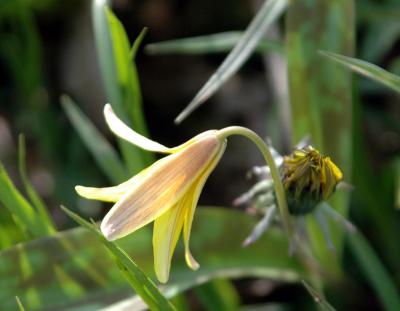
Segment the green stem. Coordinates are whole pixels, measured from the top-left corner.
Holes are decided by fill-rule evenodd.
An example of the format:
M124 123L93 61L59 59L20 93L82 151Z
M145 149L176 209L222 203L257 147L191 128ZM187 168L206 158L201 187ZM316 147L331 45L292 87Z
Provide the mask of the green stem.
M238 135L243 136L251 140L258 148L262 154L270 170L272 178L278 205L284 227L288 235L289 241L292 241L293 233L293 228L290 220L290 216L287 204L284 187L281 181L280 175L277 167L270 151L268 147L264 141L254 132L246 128L238 126L230 126L219 131L218 135L222 140L232 135Z

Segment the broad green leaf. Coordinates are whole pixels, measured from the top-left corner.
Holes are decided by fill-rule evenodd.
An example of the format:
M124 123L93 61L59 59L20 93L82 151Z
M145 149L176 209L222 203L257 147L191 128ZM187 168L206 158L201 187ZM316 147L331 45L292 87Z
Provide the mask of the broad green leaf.
M388 87L396 92L400 92L400 77L389 72L375 65L365 61L358 59L341 55L339 54L326 51L320 51L321 54L330 58L346 67L355 72L371 79Z
M19 157L19 171L23 185L28 196L28 197L35 208L37 212L38 217L40 217L42 221L42 225L46 226L49 233L55 233L56 229L54 224L46 207L43 201L38 194L37 194L29 180L26 170L26 155L25 140L24 135L21 134L19 137L19 151L18 149Z
M350 249L361 268L366 278L369 282L379 298L385 310L391 311L400 310L400 297L398 288L383 264L374 250L369 244L368 240L359 232L350 235L348 241L349 241Z
M72 125L77 132L92 155L98 166L111 182L117 184L122 182L129 178L126 173L126 170L123 164L120 160L115 150L102 135L88 118L84 114L72 100L70 97L64 95L60 99L65 112Z
M302 281L302 283L306 289L312 297L317 305L318 305L320 310L331 311L335 311L335 310L323 296L323 295L316 290L307 283L308 282Z
M179 114L175 120L176 123L180 123L193 111L210 97L231 77L235 74L254 51L260 42L262 38L271 24L278 19L288 4L288 0L265 0L263 5L258 11L241 38L237 44L216 71L209 79L196 95L186 108Z
M116 264L129 283L135 291L146 303L151 310L172 310L176 310L174 306L161 294L156 286L150 278L146 276L146 275L129 256L128 254L114 243L107 240L98 229L95 224L91 224L76 214L63 207L61 208L73 219L79 224L90 231L95 234L100 241L110 252L113 256L114 263Z
M214 34L166 41L145 45L145 51L149 54L155 55L160 54L197 54L220 53L227 53L238 44L240 40L243 36L243 32L239 31L231 31L227 32L219 33ZM284 53L282 45L276 42L261 40L256 47L254 51L256 52L263 53L267 51L274 51L280 53Z
M0 162L0 201L4 207L6 207L16 220L16 224L20 226L22 231L27 231L31 236L36 238L46 236L52 234L53 230L49 228L47 223L43 221L36 211L20 193L11 180L2 164Z
M19 296L23 304L33 310L69 308L76 306L85 307L92 310L96 310L116 302L132 297L132 291L96 236L83 228L76 228L71 230L57 233L54 237L41 239L13 247L0 253L0 300L2 304L2 310L15 310L15 295ZM184 258L183 246L179 243L173 262L170 279L162 291L167 297L171 297L187 289L216 278L264 277L284 282L295 282L305 277L304 271L298 260L287 255L287 238L281 230L273 228L250 247L242 249L241 244L256 223L256 219L237 211L218 208L199 208L196 213L191 238L191 249L201 265L199 270L193 271L187 267ZM151 226L146 226L126 238L119 240L118 245L127 252L146 274L153 276L152 233Z
M144 119L141 106L141 100L140 89L135 66L130 55L130 46L125 32L122 26L118 20L107 7L108 0L95 0L92 5L92 14L96 46L101 72L106 90L108 100L120 118L121 118L138 132L146 135L146 131ZM125 163L129 169L131 174L137 173L148 165L151 161L149 153L138 148L128 143L121 139L117 138Z

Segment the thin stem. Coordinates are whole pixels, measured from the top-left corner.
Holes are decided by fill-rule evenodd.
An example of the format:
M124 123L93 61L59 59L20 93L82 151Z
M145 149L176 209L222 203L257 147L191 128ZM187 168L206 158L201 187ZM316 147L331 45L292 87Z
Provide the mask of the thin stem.
M284 187L281 181L280 175L277 167L270 151L268 147L264 141L254 132L246 128L238 126L232 126L223 129L219 131L218 136L223 139L227 138L229 136L234 135L238 135L243 136L251 140L258 148L262 154L266 162L270 169L271 176L272 178L278 205L283 224L288 236L290 242L293 236L293 228L290 220L290 216L287 204Z

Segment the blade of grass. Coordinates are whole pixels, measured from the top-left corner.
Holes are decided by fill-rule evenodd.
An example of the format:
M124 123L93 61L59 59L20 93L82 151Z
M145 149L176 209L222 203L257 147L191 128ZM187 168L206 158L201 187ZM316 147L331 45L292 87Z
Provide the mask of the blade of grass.
M371 79L386 86L391 89L397 92L400 92L400 77L389 72L375 65L365 61L331 52L325 51L320 51L321 54L337 62L355 72Z
M243 36L243 32L239 31L228 31L230 32L225 32L208 35L172 40L145 45L145 52L152 55L167 54L198 54L221 53L227 53L238 44L240 40ZM277 42L262 40L258 44L254 51L256 52L263 53L267 51L272 51L282 54L284 53L282 45Z
M18 296L15 296L16 301L19 311L25 311L25 309L22 303L21 302L21 301Z
M400 310L400 297L398 292L398 288L391 278L389 273L383 265L375 251L361 233L358 231L355 233L350 235L348 240L350 245L350 249L358 263L361 267L367 280L368 280L379 298L385 310L391 311Z
M27 175L26 168L26 157L25 138L23 134L20 134L19 137L19 171L22 183L29 198L34 207L35 207L38 214L42 221L42 224L46 226L49 233L53 234L57 231L55 226L45 205L43 201L36 192L31 184Z
M144 119L141 109L141 98L136 69L130 55L130 47L125 32L117 19L107 7L108 0L95 0L92 5L92 12L94 32L97 51L101 72L106 90L108 100L116 112L127 124L131 126L139 133L146 135L146 131ZM117 138L126 165L129 170L131 175L138 172L147 166L151 161L149 153L138 148L121 139Z
M278 19L288 4L288 0L266 0L245 31L241 39L216 71L204 85L185 109L179 114L175 120L175 123L180 123L192 112L216 92L222 85L225 82L234 75L255 50L269 26Z
M110 251L114 258L115 263L119 268L137 294L143 299L151 310L176 310L174 306L168 301L158 289L152 280L144 274L144 273L130 257L127 253L115 244L106 240L99 230L97 229L95 225L91 224L76 214L61 205L62 210L70 217L80 225L84 227L96 235L105 247Z
M302 283L308 292L312 297L321 310L331 311L335 311L336 309L329 304L323 296L322 294L317 291L306 282L303 279Z
M108 178L111 182L117 184L122 182L128 178L125 167L114 149L96 128L94 125L84 114L73 101L70 97L63 95L60 99L63 108L68 118L75 129L92 155L97 164L101 170Z
M9 211L17 220L17 225L20 225L22 230L28 232L35 238L51 235L54 232L48 227L47 223L44 223L35 210L21 194L14 185L7 173L2 164L0 162L0 201Z
M148 28L146 27L145 26L137 37L132 46L130 50L130 56L133 61L136 57L138 50L140 46L143 41L144 38L148 31Z

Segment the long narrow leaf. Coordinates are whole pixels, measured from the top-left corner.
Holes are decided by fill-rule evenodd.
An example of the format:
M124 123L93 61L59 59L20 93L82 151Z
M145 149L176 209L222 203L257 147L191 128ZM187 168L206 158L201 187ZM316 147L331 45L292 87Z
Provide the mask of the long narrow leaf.
M400 93L400 77L389 72L375 65L365 61L358 59L341 55L336 53L325 51L320 51L321 54L341 64L346 67L355 72L371 79L386 86L395 91Z
M132 295L131 289L97 237L86 229L79 227L68 231L60 232L49 238L41 239L10 248L0 253L0 292L1 310L15 310L14 296L18 295L23 303L31 310L45 309L71 309L78 305L82 308L98 310L108 305L125 299L128 306ZM207 207L197 209L192 234L191 248L201 265L199 270L193 271L188 268L184 260L184 249L179 242L172 266L170 281L161 290L168 297L172 297L185 290L217 278L263 277L282 282L296 282L305 277L304 268L295 258L287 256L287 239L283 232L276 228L270 228L269 235L264 235L250 247L243 249L240 244L256 223L256 219L237 211L227 209ZM152 229L148 226L117 242L129 254L146 274L153 276ZM26 272L27 263L30 263L30 273ZM133 306L127 310L137 310Z
M0 201L9 211L16 219L18 225L20 225L22 230L30 233L34 237L40 237L49 235L54 232L44 223L38 215L35 210L21 194L14 185L7 173L2 164L0 162Z
M64 207L61 207L65 213L66 213L79 224L94 233L108 250L115 256L113 259L132 287L135 291L147 304L151 310L176 310L174 306L161 294L156 286L150 278L146 276L142 270L137 265L128 255L128 254L115 244L106 240L100 231L93 225L89 223L76 214Z
M92 6L92 13L96 47L101 71L109 102L120 117L137 131L145 134L144 121L141 110L141 106L140 91L136 77L136 70L130 56L130 49L125 32L117 19L112 15L111 11L107 8L108 0L94 0ZM137 173L149 164L149 154L130 144L121 139L117 138L125 163L131 174Z
M360 265L365 276L377 294L385 310L391 311L400 310L400 297L398 288L391 278L389 273L384 266L376 253L361 233L358 232L349 236L350 250L352 251L353 255Z
M24 135L21 134L19 137L19 151L18 149L19 157L19 170L21 179L26 192L31 202L36 209L37 212L42 221L42 224L46 226L49 233L55 233L56 229L54 224L46 207L43 201L34 189L28 178L26 170L26 157L25 140Z
M189 104L178 116L175 120L176 124L184 120L189 114L210 97L233 75L234 75L255 50L270 25L278 19L288 4L288 0L266 0L256 15L253 19L240 40L217 70L200 90L194 98Z
M146 45L145 50L148 54L156 55L161 54L198 54L221 53L226 53L228 52L237 45L243 36L243 32L239 31L228 31L230 32L225 32L208 35L186 38L154 43ZM271 50L280 53L284 53L282 45L276 42L261 40L254 51L257 52L263 53Z
M63 95L60 100L64 110L68 118L90 152L101 170L109 179L113 183L120 183L128 178L125 167L121 162L115 150L102 135L88 118L84 114L73 101L70 97Z
M322 294L317 291L306 282L304 281L302 281L302 283L308 292L312 297L321 310L330 311L335 311L336 309L332 306L329 303L323 296Z

